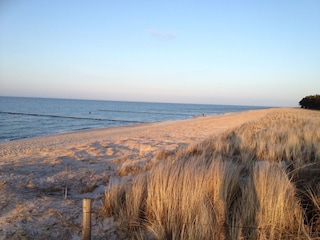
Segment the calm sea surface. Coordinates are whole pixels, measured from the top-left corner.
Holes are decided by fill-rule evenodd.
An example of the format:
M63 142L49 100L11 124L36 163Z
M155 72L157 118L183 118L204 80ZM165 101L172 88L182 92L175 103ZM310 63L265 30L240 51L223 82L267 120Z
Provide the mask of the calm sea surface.
M217 105L184 104L154 103L107 101L79 100L54 99L34 98L0 97L0 142L22 139L80 130L119 126L129 125L141 123L192 118L203 114L208 115L222 114L232 112L238 112L256 109L262 109L267 107L245 106Z

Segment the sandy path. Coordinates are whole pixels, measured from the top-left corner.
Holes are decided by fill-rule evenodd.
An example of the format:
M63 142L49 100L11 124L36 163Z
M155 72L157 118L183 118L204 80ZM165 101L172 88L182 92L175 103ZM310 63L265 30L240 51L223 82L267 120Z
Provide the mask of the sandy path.
M246 122L256 120L281 109L268 109L225 115L200 117L194 119L145 124L131 126L92 130L12 142L0 143L0 239L18 239L30 237L36 239L48 239L69 238L78 239L81 235L81 198L89 197L93 199L93 235L98 239L103 237L105 232L112 232L113 226L112 220L104 220L98 211L109 179L135 172L154 161L157 153L163 150L173 150L191 143L200 141L223 132L227 129L236 127Z

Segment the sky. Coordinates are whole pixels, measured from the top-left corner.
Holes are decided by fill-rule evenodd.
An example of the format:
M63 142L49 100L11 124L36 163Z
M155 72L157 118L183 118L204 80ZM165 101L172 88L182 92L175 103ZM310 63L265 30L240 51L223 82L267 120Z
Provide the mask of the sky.
M249 1L229 0L191 1L187 0L135 1L95 0L91 1L73 0L0 0L0 96L15 96L84 99L159 102L222 104L271 106L298 106L298 102L306 95L320 94L320 0L289 0Z

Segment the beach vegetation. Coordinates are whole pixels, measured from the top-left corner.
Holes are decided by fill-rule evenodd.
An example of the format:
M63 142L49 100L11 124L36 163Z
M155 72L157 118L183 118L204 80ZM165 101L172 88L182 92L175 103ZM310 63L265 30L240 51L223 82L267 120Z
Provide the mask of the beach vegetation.
M319 112L295 109L277 111L258 121L249 122L237 128L229 130L223 134L172 152L160 152L157 156L157 165L130 178L115 178L110 180L105 196L103 208L106 217L113 217L117 223L117 233L119 237L138 239L314 239L320 236L320 131L320 116Z

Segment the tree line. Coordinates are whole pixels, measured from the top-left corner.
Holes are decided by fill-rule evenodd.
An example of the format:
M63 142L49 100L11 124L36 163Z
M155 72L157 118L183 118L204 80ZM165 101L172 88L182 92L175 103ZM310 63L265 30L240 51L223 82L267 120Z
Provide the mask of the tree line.
M304 97L299 103L299 105L302 107L300 108L313 109L320 109L320 95L316 94L317 95L312 95Z

